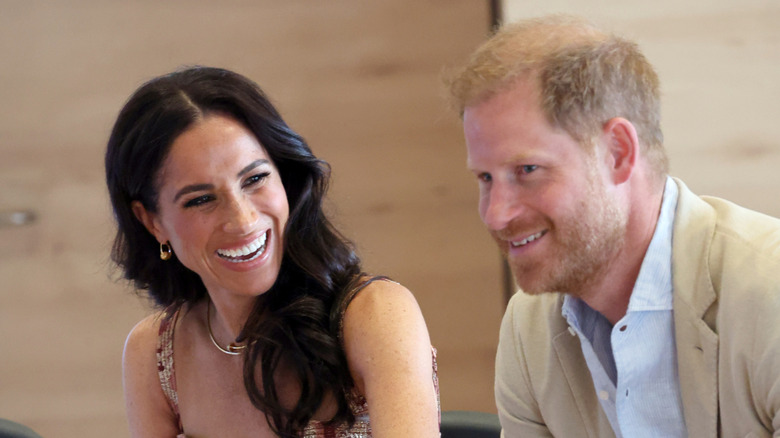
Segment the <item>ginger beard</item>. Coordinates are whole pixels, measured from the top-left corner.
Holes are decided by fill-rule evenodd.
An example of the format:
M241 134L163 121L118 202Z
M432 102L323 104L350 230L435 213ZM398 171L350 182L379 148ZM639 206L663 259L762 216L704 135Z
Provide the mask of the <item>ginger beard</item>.
M589 166L585 192L565 215L554 219L544 218L543 228L538 222L532 224L516 219L506 229L491 233L502 249L517 283L524 292L533 295L548 292L562 292L577 296L590 285L600 280L623 246L626 230L627 216L619 207L615 201L607 196L604 184L593 166ZM508 237L522 234L522 230L532 230L542 228L549 230L542 238L549 249L541 254L524 254L514 257L508 254Z

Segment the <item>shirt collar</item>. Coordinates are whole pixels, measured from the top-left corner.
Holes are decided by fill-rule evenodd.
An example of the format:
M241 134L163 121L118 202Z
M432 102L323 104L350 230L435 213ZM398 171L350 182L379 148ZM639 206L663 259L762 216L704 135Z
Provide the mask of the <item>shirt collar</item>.
M641 266L640 271L633 289L627 311L671 310L673 301L671 263L673 226L676 209L678 194L677 186L671 178L667 176L661 209L654 233Z

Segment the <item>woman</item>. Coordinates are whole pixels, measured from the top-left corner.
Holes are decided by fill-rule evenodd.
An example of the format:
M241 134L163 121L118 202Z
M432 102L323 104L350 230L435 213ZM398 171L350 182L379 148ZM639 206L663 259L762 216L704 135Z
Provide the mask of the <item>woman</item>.
M438 394L435 359L421 312L410 292L396 283L362 274L359 260L348 242L331 225L321 209L329 177L327 165L313 156L303 139L290 129L256 84L233 72L198 66L154 79L138 89L121 111L109 139L106 157L107 182L118 227L112 257L138 289L146 290L161 310L141 321L130 333L125 345L123 373L129 424L133 436L263 437L267 436L438 437Z

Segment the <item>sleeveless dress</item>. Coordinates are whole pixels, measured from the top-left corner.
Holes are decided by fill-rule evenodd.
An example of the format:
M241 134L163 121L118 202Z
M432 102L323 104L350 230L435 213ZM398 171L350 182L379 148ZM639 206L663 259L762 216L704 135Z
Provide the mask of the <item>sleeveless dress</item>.
M173 357L173 342L176 323L180 312L180 308L173 311L166 309L163 313L160 326L156 353L159 377L162 389L166 397L178 424L179 433L176 438L187 438L184 434L180 416ZM350 408L355 418L354 424L350 427L346 424L326 424L320 421L312 420L308 423L301 436L305 438L371 438L372 434L368 413L368 406L364 396L354 388L346 397ZM339 337L342 342L343 317L347 307L357 294L361 290L376 279L391 281L381 277L375 277L359 285L348 293L341 303L338 310L340 324L339 331ZM433 380L439 413L439 423L441 420L441 412L437 371L436 349L431 346L432 356Z

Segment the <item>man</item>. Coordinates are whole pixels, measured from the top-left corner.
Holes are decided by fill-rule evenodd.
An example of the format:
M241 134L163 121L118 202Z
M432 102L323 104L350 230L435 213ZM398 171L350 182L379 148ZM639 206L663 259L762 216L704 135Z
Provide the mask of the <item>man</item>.
M505 255L522 292L512 297L502 324L496 367L496 402L505 437L555 436L566 437L707 437L780 436L780 221L715 198L695 196L681 181L669 177L659 118L659 86L656 74L635 44L605 33L575 18L547 17L506 26L476 51L467 65L449 80L450 91L463 120L469 167L479 181L481 218Z

